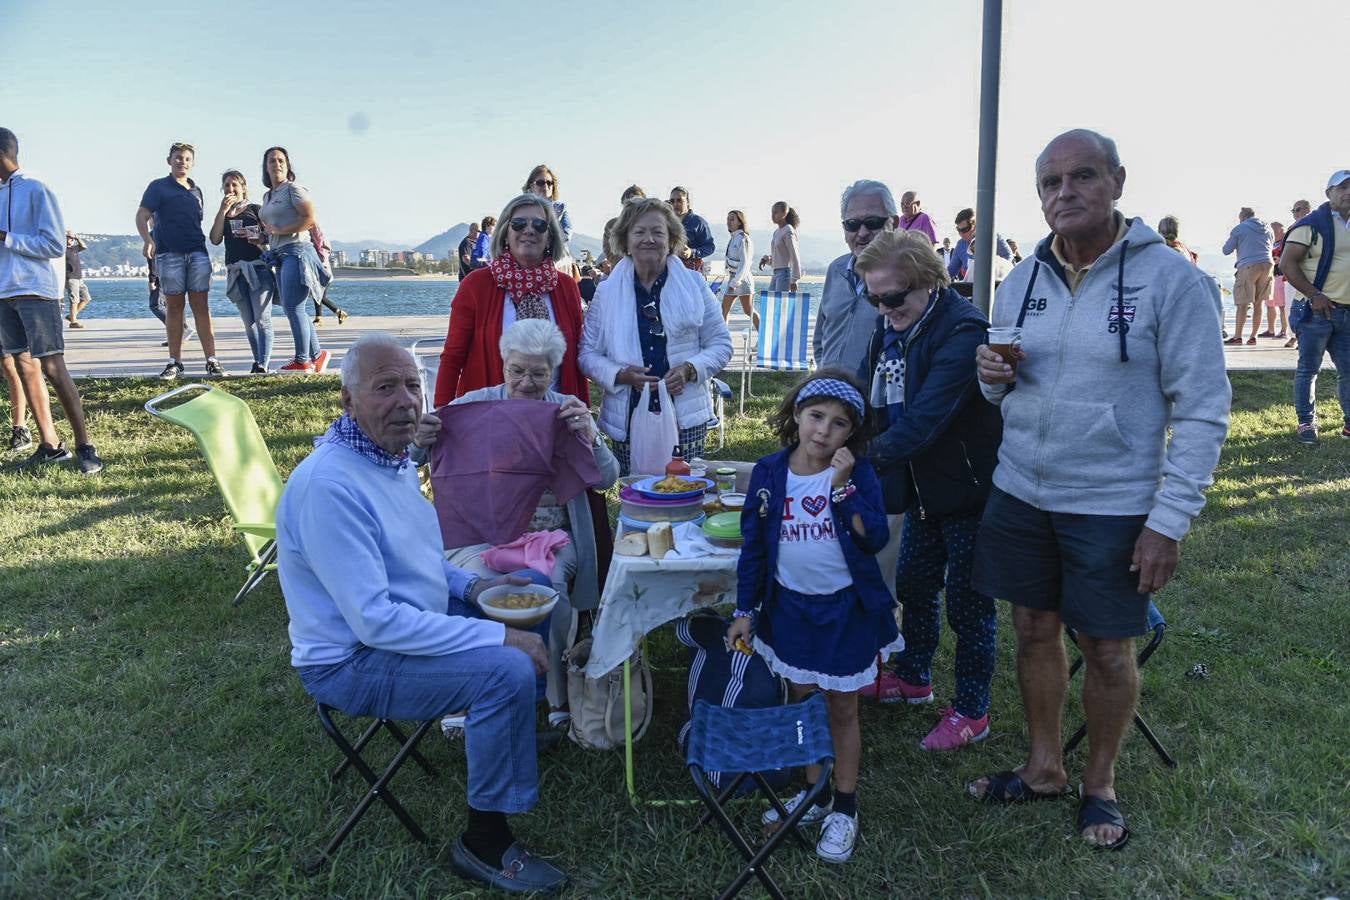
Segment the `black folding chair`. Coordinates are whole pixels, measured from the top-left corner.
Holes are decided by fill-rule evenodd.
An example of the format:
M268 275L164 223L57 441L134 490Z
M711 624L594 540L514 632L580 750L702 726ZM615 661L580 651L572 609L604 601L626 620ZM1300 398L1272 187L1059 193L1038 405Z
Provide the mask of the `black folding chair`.
M436 776L436 771L416 747L438 719L423 721L409 736L392 720L381 718L375 719L352 745L332 720L333 708L319 701L317 707L319 719L324 730L346 758L331 773L330 780L337 782L349 767L359 772L368 784L369 789L322 851L321 857L309 867L314 868L329 860L377 798L384 802L417 841L427 843L428 836L397 799L389 788L389 783L407 759L412 758L429 775ZM387 731L399 745L399 749L382 773L377 776L362 757L362 752L374 736L383 729Z
M1167 624L1163 616L1156 606L1150 600L1148 612L1148 627L1153 636L1137 655L1137 664L1141 669L1162 643L1166 632ZM1179 765L1136 709L1133 719L1135 726L1151 745L1165 765L1170 768L1175 768ZM1080 744L1087 734L1087 725L1085 721L1065 744L1064 753L1069 754ZM1069 673L1070 680L1082 668L1084 661L1081 654L1071 666ZM1077 630L1065 627L1070 640L1077 646Z
M800 703L757 709L725 708L697 699L693 708L686 755L686 763L698 794L708 808L695 826L695 831L714 818L748 863L720 896L724 900L735 896L754 875L772 898L780 900L785 896L763 866L771 853L791 834L804 847L811 848L796 826L827 786L835 760L825 699L817 692ZM775 808L782 824L755 850L732 821L724 808L747 777L753 779ZM822 773L803 801L789 814L760 772L788 766L822 765ZM721 772L727 783L716 793L704 772Z

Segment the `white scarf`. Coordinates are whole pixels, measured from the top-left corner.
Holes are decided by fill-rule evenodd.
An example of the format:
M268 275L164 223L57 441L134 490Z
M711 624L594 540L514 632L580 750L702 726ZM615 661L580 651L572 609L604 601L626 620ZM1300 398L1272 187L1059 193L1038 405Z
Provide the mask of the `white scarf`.
M673 253L666 260L667 277L660 296L660 317L667 335L672 336L700 328L703 320L705 300L713 297L702 275L686 268ZM643 357L637 325L636 295L634 286L635 272L631 257L624 257L602 284L613 284L617 293L617 315L611 313L610 322L613 348L622 362L640 365Z

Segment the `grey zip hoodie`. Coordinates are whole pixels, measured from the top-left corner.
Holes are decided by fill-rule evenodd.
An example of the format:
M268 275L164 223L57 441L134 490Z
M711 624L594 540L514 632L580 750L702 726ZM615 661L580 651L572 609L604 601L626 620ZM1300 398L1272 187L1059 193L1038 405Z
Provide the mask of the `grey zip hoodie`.
M1222 249L1225 256L1237 252L1235 268L1241 268L1249 264L1264 263L1270 264L1273 260L1272 251L1273 238L1269 229L1263 221L1254 216L1237 224L1232 230Z
M0 299L31 295L48 299L59 299L64 291L65 226L55 196L43 183L17 170L0 186L0 230L6 231L6 238L0 245Z
M999 489L1045 511L1105 515L1147 515L1147 527L1180 541L1200 511L1226 436L1231 393L1221 341L1220 301L1214 280L1167 246L1160 235L1137 218L1130 221L1127 234L1096 260L1072 294L1047 239L999 285L991 319L994 326L1022 325L1024 358L1013 386L980 385L987 399L1001 406L1005 429L993 481Z

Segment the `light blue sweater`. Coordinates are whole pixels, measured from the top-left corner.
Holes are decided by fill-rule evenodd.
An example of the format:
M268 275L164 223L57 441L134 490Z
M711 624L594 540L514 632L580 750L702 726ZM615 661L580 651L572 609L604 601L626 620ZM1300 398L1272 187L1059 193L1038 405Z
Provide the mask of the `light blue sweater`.
M1272 260L1272 235L1263 221L1254 216L1236 224L1222 249L1225 256L1237 252L1235 268L1241 268L1250 264L1263 263L1270 264Z
M65 228L62 215L54 195L42 182L28 177L16 170L0 187L0 230L7 234L0 246L0 298L32 295L49 299L60 299L64 289Z
M293 666L327 665L344 661L364 646L411 655L441 655L504 644L505 626L498 622L446 615L450 594L461 598L473 574L449 565L444 558L440 529L434 507L421 495L414 466L397 469L380 466L346 447L323 442L290 475L277 511L278 571L289 615Z

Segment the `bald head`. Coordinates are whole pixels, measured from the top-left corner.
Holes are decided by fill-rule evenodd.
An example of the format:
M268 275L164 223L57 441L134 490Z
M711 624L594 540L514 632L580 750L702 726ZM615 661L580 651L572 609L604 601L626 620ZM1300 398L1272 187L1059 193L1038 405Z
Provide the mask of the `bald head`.
M1072 242L1107 243L1115 231L1114 204L1121 197L1126 170L1121 166L1114 142L1098 133L1085 129L1075 129L1055 137L1041 153L1036 162L1037 191L1045 218L1052 231Z
M1115 141L1091 129L1072 129L1061 134L1052 139L1036 160L1036 168L1038 173L1045 159L1058 144L1065 141L1084 142L1095 146L1101 155L1103 164L1109 169L1114 170L1122 167Z

